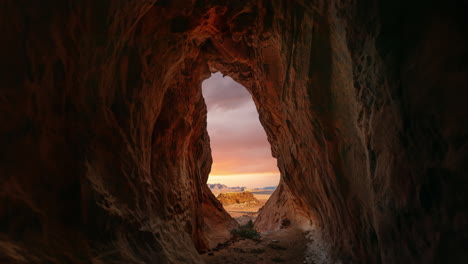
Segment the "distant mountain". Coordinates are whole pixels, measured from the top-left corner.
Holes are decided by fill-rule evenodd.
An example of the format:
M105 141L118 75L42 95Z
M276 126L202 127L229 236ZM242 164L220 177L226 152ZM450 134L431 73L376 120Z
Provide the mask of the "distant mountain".
M223 184L217 183L215 184L207 184L213 194L216 196L221 193L232 192L242 192L247 189L245 188L247 187L238 187L240 186L234 187L229 187Z
M213 190L214 189L218 190L223 189L229 188L226 185L218 183L215 184L207 184L209 188Z
M240 186L233 187L229 187L223 184L217 183L213 184L207 184L210 189L213 190L220 190L224 189L237 190L242 190L246 188L247 187L238 187Z
M259 188L255 188L251 189L246 187L240 187L238 186L234 187L230 187L224 184L218 183L214 183L216 184L207 184L211 191L215 196L217 196L222 193L235 193L249 191L256 194L272 194L278 186L271 186Z
M229 187L227 188L233 189L237 189L242 190L247 188L245 187L241 187L237 186L235 187Z
M270 187L266 187L258 188L254 188L254 190L274 190L278 187L276 186L272 186Z
M246 187L240 187L238 186L234 187L230 187L224 184L218 183L214 183L216 184L207 184L207 185L211 191L215 196L217 196L224 193L234 193L251 192L252 194L259 195L270 195L276 190L277 186L270 186L259 188L255 188L251 189Z

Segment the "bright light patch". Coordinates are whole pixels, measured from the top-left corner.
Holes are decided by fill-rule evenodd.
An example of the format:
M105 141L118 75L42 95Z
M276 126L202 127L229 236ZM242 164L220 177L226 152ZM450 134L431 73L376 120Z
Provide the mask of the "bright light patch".
M221 73L216 73L202 83L202 89L208 111L207 120L213 159L214 161L208 183L221 183L230 186L243 186L251 188L277 186L279 179L279 174L275 160L271 154L271 148L263 128L260 123L257 110L250 94L244 87L229 77L223 77Z

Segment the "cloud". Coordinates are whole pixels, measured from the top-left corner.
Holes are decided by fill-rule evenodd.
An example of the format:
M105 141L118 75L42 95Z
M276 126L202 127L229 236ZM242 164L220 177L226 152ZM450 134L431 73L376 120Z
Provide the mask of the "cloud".
M202 84L203 90L203 94L209 111L215 109L218 111L226 111L238 108L238 107L247 102L252 101L250 93L241 85L228 76L224 77L219 72L212 75L209 79L205 80Z
M208 110L208 132L210 136L210 142L214 161L211 174L223 175L232 174L271 173L279 173L276 165L276 161L271 154L271 148L264 130L260 123L255 105L250 95L244 87L234 81L229 77L224 77L219 73L215 73L211 78L204 81L202 85L204 95Z

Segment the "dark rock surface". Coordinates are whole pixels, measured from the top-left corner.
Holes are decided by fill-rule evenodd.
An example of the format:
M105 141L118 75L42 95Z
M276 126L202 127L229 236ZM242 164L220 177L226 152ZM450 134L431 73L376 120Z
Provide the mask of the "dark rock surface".
M468 121L466 103L468 82L466 4L461 1L306 1L302 0L178 1L69 1L49 0L39 1L5 0L0 6L0 144L0 263L202 263L197 251L204 251L229 238L229 230L236 225L209 190L206 183L212 161L206 129L206 109L201 93L201 83L211 72L221 71L245 86L252 94L282 175L282 181L261 214L284 213L291 223L308 221L321 228L343 263L467 263L468 217L467 209ZM257 225L274 227L277 223L269 218L258 216ZM299 221L290 215L300 211Z

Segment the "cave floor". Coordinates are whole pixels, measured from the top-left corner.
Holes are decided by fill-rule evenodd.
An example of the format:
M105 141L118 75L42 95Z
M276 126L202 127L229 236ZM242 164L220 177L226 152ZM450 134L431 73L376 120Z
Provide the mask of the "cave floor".
M283 229L274 232L263 234L260 240L256 241L249 239L239 239L230 241L224 246L202 255L202 259L208 264L226 264L255 263L262 264L277 263L300 264L305 263L305 256L306 245L308 241L303 231L293 228L288 229Z

